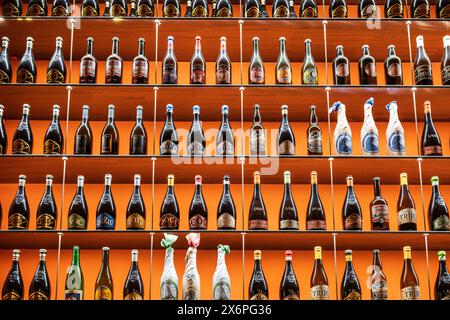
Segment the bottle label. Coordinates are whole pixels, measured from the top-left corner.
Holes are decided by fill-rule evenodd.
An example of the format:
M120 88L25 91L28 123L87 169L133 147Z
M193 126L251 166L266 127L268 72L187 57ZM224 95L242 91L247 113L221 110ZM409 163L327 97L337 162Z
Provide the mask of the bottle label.
M141 215L137 213L134 213L129 216L128 215L126 227L128 229L145 229L145 218Z
M364 68L364 71L367 76L368 80L368 84L376 84L376 75L377 77L376 71L376 67L375 63L370 62L366 64Z
M191 229L207 229L207 221L205 217L199 214L195 214L189 221L189 225Z
M86 221L84 218L77 214L71 214L68 218L68 229L76 229L85 230L86 228Z
M96 227L97 229L108 230L114 230L115 228L115 220L110 214L106 213L101 213L97 216L96 221Z
M389 150L394 153L404 153L406 148L405 147L405 143L404 134L400 132L396 131L389 136L388 143Z
M364 134L362 142L363 152L367 154L375 154L379 153L379 144L378 135L374 132L368 132Z
M265 153L265 138L264 131L259 131L261 132L257 133L256 130L251 130L250 137L250 148L251 154L262 155L266 154Z
M260 293L257 293L250 298L250 300L268 300L268 298L265 294L258 292Z
M12 150L12 154L31 154L31 148L29 144L23 140L22 139L18 139L13 141Z
M381 205L373 205L371 210L372 218L372 223L382 224L390 222L389 221L389 215L388 206L383 204L379 204Z
M44 154L61 154L61 146L56 142L53 140L49 139L45 141L44 146Z
M388 75L391 77L401 77L402 72L402 68L400 63L393 63L388 66Z
M253 6L249 8L248 8L245 13L245 17L253 18L257 18L261 16L261 13L258 7L257 6Z
M202 155L204 152L204 147L202 143L198 141L194 141L188 145L187 152L190 155Z
M382 280L380 280L372 283L371 288L371 299L374 300L387 300L388 298L388 294L387 285L386 281Z
M6 16L20 16L20 12L18 7L15 6L15 5L10 2L9 2L5 4L4 3L3 10L3 15Z
M318 14L316 8L312 7L307 7L309 8L305 8L301 13L301 17L308 18L313 18L318 16Z
M95 61L89 60L83 60L80 65L80 78L95 78L96 74L96 66Z
M218 142L216 149L217 156L218 155L234 155L234 146L231 142L227 141L223 141L219 143Z
M442 147L438 145L434 146L427 146L423 148L423 152L424 156L433 155L442 155Z
M438 219L433 220L433 231L450 231L450 226L449 217L446 215L442 215L437 218Z
M163 84L176 84L178 83L178 79L176 69L174 64L169 63L165 63L163 67L163 71L162 80Z
M287 66L281 66L277 71L277 83L282 84L290 84L291 82L291 69Z
M168 154L173 155L177 155L178 153L177 145L173 142L170 140L165 140L160 146L160 152L162 155L166 155Z
M320 131L310 131L308 137L308 151L315 154L322 153L322 136Z
M75 141L76 139L75 146L75 154L88 154L88 150L87 146L88 140L88 136L84 135L77 135Z
M38 216L36 221L37 229L54 229L56 224L56 220L52 215L45 213Z
M178 229L179 225L179 220L175 215L171 214L164 214L160 219L160 228L163 229Z
M285 229L294 229L298 230L299 226L298 220L280 220L280 230Z
M140 17L153 17L154 14L152 8L145 4L142 4L138 6L137 11L137 15Z
M337 64L335 70L336 76L341 77L348 77L350 72L349 68L349 64L344 62Z
M426 3L420 5L416 8L415 9L413 13L413 18L430 18L430 8L428 4Z
M286 296L282 299L285 300L300 300L299 296L296 294L291 294Z
M108 59L106 65L106 83L113 83L116 79L117 78L121 78L122 72L122 63L120 60L112 59Z
M396 3L391 6L387 11L386 18L403 18L403 7L401 3L400 1L400 3Z
M133 63L133 71L132 75L133 79L139 78L143 78L148 79L148 64L146 61L142 60L138 60Z
M294 155L295 153L295 145L290 140L286 140L284 141L278 145L278 154L281 155Z
M164 17L176 17L180 16L180 14L179 10L176 6L172 4L169 4L164 7L163 14Z
M8 293L7 292L4 296L3 294L2 300L22 300L21 296L15 292L13 291Z
M448 4L444 6L440 11L438 17L442 19L450 19L450 4Z
M446 85L450 84L450 65L443 67L441 74L442 80L442 84ZM448 5L449 9L449 17L446 19L449 19L450 17L450 5Z
M95 300L112 300L112 293L110 288L106 286L99 286L95 291Z
M318 76L316 68L312 67L309 67L305 69L303 73L303 84L308 85L314 85L318 84Z
M176 282L172 280L168 279L168 280L163 281L160 288L160 296L161 300L177 300L178 298L178 286Z
M332 10L331 18L346 18L347 16L347 7L344 5L340 5Z
M347 296L345 296L343 300L361 300L362 298L360 293L353 291L349 293L348 292Z
M32 73L25 69L19 69L17 73L17 83L34 83L35 81L34 77Z
M102 137L102 145L101 152L105 154L111 154L113 151L113 136L110 134L104 134Z
M36 292L32 292L29 296L29 300L49 300L49 299L46 294L43 293L39 291L34 291Z
M67 16L70 14L65 6L58 5L60 6L53 7L52 12L52 16Z
M142 135L133 135L132 139L131 140L131 148L133 152L133 154L137 155L142 155L146 153L146 137Z
M225 65L221 65L218 68L217 72L216 70L216 83L219 84L230 84L231 82L230 77L230 73L228 67Z
M256 229L260 229L267 230L268 228L268 222L267 220L253 219L254 220L249 220L249 224L248 229L251 230Z
M110 10L110 14L113 18L114 17L120 16L125 17L127 14L124 7L118 4L115 4L111 6Z
M14 213L9 217L8 224L8 228L11 229L27 229L28 227L28 219L23 215L19 213Z
M47 83L55 83L60 84L65 82L64 76L60 71L55 69L52 69L47 72Z
M398 213L398 222L399 226L405 224L412 223L416 223L416 210L413 208L407 208L400 210Z
M311 220L306 222L306 229L309 230L326 230L326 221L324 220Z
M216 300L230 300L231 298L231 290L229 282L223 280L219 280L214 286L213 291L213 299Z
M10 83L11 81L11 80L7 73L2 70L0 70L0 83Z
M194 65L192 70L191 77L191 83L202 84L206 83L205 82L205 75L204 66L200 64L198 65Z
M329 298L329 292L328 285L318 285L311 287L310 291L311 293L311 299L314 300L328 300Z
M424 81L432 81L433 79L432 80L431 66L429 65L421 65L423 66L418 66L414 71L414 73L416 84L419 82Z
M217 11L216 16L217 17L232 17L232 13L229 9L228 7L223 7Z
M372 4L366 6L361 10L360 14L361 18L376 18L376 12L377 14L376 6Z
M401 300L420 300L420 290L419 286L410 286L401 289Z
M83 6L82 11L82 16L99 16L99 14L96 9L91 6Z
M124 298L124 300L143 300L143 298L140 294L136 292L134 292L127 294Z
M192 11L192 17L207 17L208 15L207 11L205 7L200 5L197 5Z
M345 217L344 226L344 230L361 230L362 228L362 220L360 215L356 213L353 213L346 218Z
M336 152L340 154L352 154L352 141L350 135L349 135L346 133L341 133L336 140Z
M255 84L264 84L265 80L264 73L264 68L260 66L256 66L251 69L250 76L250 83Z
M83 291L81 290L65 290L64 295L65 300L83 300Z
M226 213L222 213L218 218L218 227L219 229L224 228L235 229L236 225L235 219L232 214Z
M32 4L32 5L28 7L27 16L46 16L47 14L44 9L43 7L38 4Z
M273 15L274 18L285 18L289 17L289 9L285 6L281 5L277 7L274 12Z

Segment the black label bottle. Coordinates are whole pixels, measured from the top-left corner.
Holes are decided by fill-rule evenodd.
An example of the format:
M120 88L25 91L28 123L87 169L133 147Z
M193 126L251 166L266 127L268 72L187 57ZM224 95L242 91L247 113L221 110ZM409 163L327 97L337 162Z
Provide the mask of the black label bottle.
M192 17L208 17L209 15L209 11L208 4L207 0L193 0L192 5Z
M309 125L307 131L307 145L308 155L323 155L322 142L322 133L318 123L318 119L315 105L310 105L310 116Z
M79 175L77 179L77 190L71 203L69 208L68 215L68 230L86 230L88 223L88 208L87 203L84 192L84 176Z
M386 0L385 4L384 5L384 10L385 18L403 18L404 16L404 12L402 0Z
M195 191L190 205L189 212L189 226L190 230L206 230L207 228L208 211L204 197L202 191L202 177L199 175L195 175Z
M230 176L224 176L223 181L223 191L219 203L217 211L217 226L218 230L236 230L236 210L230 188Z
M341 284L341 300L361 300L362 298L361 287L355 270L353 265L352 258L352 250L345 250L345 259L346 263L344 275Z
M7 0L3 1L3 8L2 12L3 16L12 16L17 17L22 15L22 11L23 7L22 4L22 0Z
M123 296L124 300L144 300L144 287L138 264L138 250L131 250L131 266L127 277L124 285Z
M249 300L269 300L269 290L267 281L262 267L261 260L261 250L254 250L254 266L251 279L249 285L248 294Z
M81 6L81 16L100 16L100 9L98 0L83 0Z
M113 17L126 17L128 12L127 1L125 0L111 0L110 9L110 16Z
M342 45L336 46L337 54L332 64L333 70L333 74L334 84L337 85L350 85L350 64L349 60L344 54L344 50Z
M168 36L167 41L167 52L162 62L162 84L178 84L178 66L176 57L174 53L174 39L172 36Z
M190 84L206 84L206 63L201 50L201 37L196 35L195 39L196 43L195 44L195 51L192 57L190 64Z
M70 5L68 0L54 0L52 6L52 10L51 15L54 16L69 16L70 14L69 9L70 11Z
M7 134L5 126L4 115L4 109L5 109L3 105L0 105L0 154L6 154L7 150L8 141L7 136Z
M359 0L358 5L358 16L359 18L368 19L376 19L377 17L377 10L376 1L374 0Z
M145 38L139 38L138 43L139 50L138 51L138 55L133 59L132 70L132 84L148 84L149 72L149 64L148 60L145 56Z
M19 264L20 254L20 250L14 248L13 253L13 259L11 268L7 276L3 285L2 292L2 300L23 300L24 296L24 286Z
M232 5L230 0L218 0L217 5L217 10L215 14L215 17L232 17L233 15L233 10Z
M289 4L288 0L275 0L272 7L272 17L275 18L288 18L290 14L289 5Z
M244 7L244 12L243 16L246 18L258 18L262 16L261 8L260 3L258 0L245 0ZM262 17L266 17L268 16L264 16Z
M326 273L324 268L322 256L322 249L319 245L314 248L315 259L314 260L314 265L310 281L310 286L311 300L329 300L329 292L328 281Z
M382 197L381 192L380 178L378 177L373 178L374 190L374 197L369 206L370 211L371 215L371 230L389 230L389 213L388 204L386 200Z
M307 85L318 85L319 83L319 78L318 69L314 59L312 55L311 48L311 40L306 38L305 43L305 56L303 61L302 72L302 84Z
M412 247L408 246L403 247L404 258L404 262L402 271L400 284L401 294L401 300L421 300L420 294L420 290L419 281L417 274L413 265L411 253L411 248Z
M204 133L202 127L202 123L200 120L200 107L196 104L193 108L193 122L192 122L187 141L187 154L192 156L195 155L203 155L205 151L206 146L206 142Z
M347 18L348 16L348 10L346 0L332 0L329 6L329 17L332 18Z
M30 105L24 103L23 108L22 117L20 122L14 134L12 142L12 154L25 154L29 155L32 154L33 144L33 136L29 120Z
M234 136L233 131L229 122L229 107L226 105L222 105L222 119L220 127L217 134L216 141L216 156L232 156L235 154L234 141Z
M74 154L92 154L92 132L91 128L89 124L89 106L85 105L84 104L82 114L82 118L81 122L76 131L74 145Z
M112 176L109 174L105 174L105 184L104 191L98 205L96 215L96 230L114 230L116 221L116 208L113 196L111 190L111 184Z
M80 249L78 246L74 246L73 249L72 261L67 273L65 284L64 297L65 300L83 300L84 288L84 279L82 270L80 264Z
M160 213L160 230L178 230L179 228L180 211L174 189L174 176L171 174L169 174L167 180L168 178L168 186L166 194L161 206Z
M353 177L348 175L347 179L347 193L344 202L342 210L343 224L344 230L362 230L362 211L358 200L355 193L353 185Z
M54 197L52 185L53 185L53 175L46 175L46 187L44 195L42 197L40 202L38 206L36 217L36 228L39 230L53 230L56 228L57 216L57 209L56 202Z
M302 0L300 6L299 17L304 18L316 18L318 17L318 13L317 4L315 0Z
M52 120L45 134L44 138L43 153L48 155L51 154L62 154L64 146L64 140L60 123L59 119L60 107L57 105L53 105L53 113Z
M94 300L113 300L114 294L114 289L112 276L110 271L109 262L109 257L110 249L107 247L103 247L102 250L102 264L95 285Z
M143 119L143 106L137 106L136 111L136 121L130 135L130 155L147 155L147 135L146 130L144 126Z
M300 300L300 291L298 282L293 268L292 257L292 251L288 249L285 253L285 267L280 286L280 300Z
M430 4L428 0L412 0L411 7L411 18L424 19L429 19L430 17Z
M48 8L47 1L45 0L30 0L29 2L28 9L26 15L29 16L47 16L48 14Z
M122 79L123 63L122 59L119 55L119 38L114 36L113 40L112 50L112 54L108 57L106 61L105 76L105 84L122 84Z
M97 59L93 55L93 51L94 39L90 36L87 40L87 51L85 56L83 56L80 62L80 78L79 82L84 84L87 83L91 83L95 84L97 81Z
M287 58L286 49L286 38L280 36L279 40L279 44L280 50L275 70L276 74L275 75L276 80L276 84L288 84L286 85L292 84L292 68L288 56Z
M369 48L368 44L362 47L362 56L358 62L360 85L375 85L377 84L376 61L374 57L370 55Z
M439 0L437 1L436 2L436 17L439 19L450 19L450 2L447 0Z
M414 231L417 230L415 204L411 194L408 187L407 173L400 173L400 183L401 185L397 205L398 229L402 231L406 230L410 230Z
M425 50L424 45L423 37L419 35L416 39L417 51L416 58L414 62L414 77L416 85L433 85L432 69L431 62Z
M17 71L17 76L16 83L36 83L37 79L37 70L34 56L33 51L33 43L34 41L32 37L27 37L26 49L19 63Z
M253 44L253 52L249 65L248 74L249 80L249 84L265 84L265 71L264 66L259 50L259 43L260 41L258 37L254 37L252 40Z
M279 230L299 230L298 214L294 199L292 195L291 182L291 173L288 171L284 171L284 193L280 209L279 218Z
M252 200L250 207L249 213L248 230L268 230L268 218L264 201L262 196L261 189L260 172L255 170L254 175L254 190Z
M8 229L28 229L30 216L30 212L29 205L25 191L26 175L20 175L19 178L18 190L10 206L8 218Z
M51 287L46 265L46 261L47 249L40 249L39 252L40 257L38 267L31 281L29 289L29 300L51 300Z
M180 1L178 0L164 0L163 5L163 17L180 17L181 15L181 8Z
M115 155L119 153L119 133L114 120L114 115L115 105L108 105L108 119L106 124L102 131L101 144L101 155Z
M173 117L173 105L169 104L166 107L166 117L164 126L160 136L160 155L178 155L178 137L176 129L174 124Z
M316 171L311 171L311 187L310 196L307 208L306 221L306 230L327 230L326 221L326 217L325 212L318 190L318 179Z
M388 48L388 56L385 61L384 64L386 83L386 85L403 85L402 68L402 62L400 58L396 55L395 50L395 46L391 44Z
M281 106L282 112L282 118L280 126L277 137L277 147L278 155L291 156L295 155L295 138L291 127L288 120L288 106L286 105Z
M441 140L437 131L434 125L431 114L431 105L430 101L424 101L424 112L425 116L424 123L424 127L422 133L421 143L421 147L422 155L427 156L442 156L442 149Z
M54 53L49 63L47 70L47 83L54 83L58 84L65 83L66 79L66 69L63 55L62 50L62 45L63 39L60 37L56 37L56 48Z
M11 83L12 79L12 67L9 54L9 38L4 36L3 38L2 36L2 50L0 56L0 84L5 83Z
M428 209L428 215L430 230L435 231L450 231L449 213L448 208L442 195L439 188L439 177L435 176L431 177L432 193Z
M227 52L226 37L220 37L220 53L216 61L216 84L231 84L231 75L232 67L230 58ZM222 0L225 1L227 0Z
M447 268L446 261L446 251L440 251L437 253L439 262L439 269L435 283L435 289L434 287L435 295L435 300L450 300L450 275Z
M144 230L146 221L146 210L141 191L141 177L138 173L134 177L134 187L133 192L129 201L126 214L126 230Z
M387 279L382 269L381 259L379 250L373 250L373 255L372 272L370 278L371 300L388 300L388 294Z
M253 122L252 126L250 130L250 154L258 156L264 155L266 154L265 147L265 129L262 123L260 112L260 105L256 104L254 106L254 111Z
M445 36L443 39L444 46L444 50L441 62L441 77L442 85L450 85L450 36ZM448 5L448 19L450 19L450 1Z

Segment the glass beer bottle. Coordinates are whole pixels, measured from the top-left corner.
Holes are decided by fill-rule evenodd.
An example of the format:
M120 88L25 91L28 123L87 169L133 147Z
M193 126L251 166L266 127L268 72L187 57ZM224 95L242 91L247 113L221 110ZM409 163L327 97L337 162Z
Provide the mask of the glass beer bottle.
M411 194L408 187L407 173L400 173L400 182L401 186L400 188L400 192L397 204L398 229L402 231L417 230L415 204Z
M34 275L30 284L29 291L29 300L51 300L51 287L46 265L46 261L47 249L39 249L39 258L40 256L38 267Z
M0 57L0 84L9 83L11 83L12 79L12 68L8 47L9 49L9 38L4 36L3 38L2 36L2 43L1 48L2 46Z
M19 264L20 254L20 250L14 248L13 253L12 266L6 278L2 288L2 300L23 300L24 296L24 286Z
M105 174L105 184L104 191L102 195L97 208L96 217L96 230L114 230L116 223L116 208L113 196L111 189L111 184L112 176L109 174Z
M264 202L261 191L261 187L260 172L255 170L254 175L254 190L252 200L250 207L249 213L248 230L268 230L268 218Z
M284 193L280 209L279 218L279 230L299 230L298 214L294 199L292 195L291 182L291 173L288 171L284 171Z
M236 230L236 210L230 188L230 176L224 176L223 181L223 191L219 203L217 211L217 222L218 230Z
M444 46L444 50L443 55L441 61L441 79L442 85L450 85L450 36L444 36L443 41ZM450 3L446 6L448 6L448 17L446 18L450 18Z
M404 262L402 271L400 284L401 294L401 300L420 300L420 291L419 280L417 274L413 265L411 253L411 248L412 247L408 246L403 247L404 258Z
M68 270L65 283L64 298L66 300L83 300L84 296L84 279L82 269L80 263L80 249L78 246L74 246L73 249L72 262Z
M450 275L447 268L446 261L446 252L444 251L437 252L439 264L439 269L435 283L434 291L436 300L450 300Z
M416 39L417 51L416 58L414 62L414 77L416 85L433 85L433 81L431 61L428 56L425 50L424 45L423 37L418 35Z
M249 285L248 294L249 300L269 300L269 290L267 281L265 277L261 262L261 250L254 250L254 266L251 279Z
M220 53L216 61L216 84L231 84L231 69L232 67L230 58L227 52L227 42L226 37L221 37L220 40Z
M206 84L206 63L202 53L201 46L201 37L196 35L195 39L196 43L195 44L195 51L190 63L190 84Z
M83 56L80 62L80 75L79 82L84 84L87 83L95 84L97 80L97 59L93 55L93 51L94 39L90 36L87 40L87 51L85 56Z
M388 300L388 296L387 279L382 269L381 259L379 250L373 250L373 255L372 272L370 278L371 300Z
M302 84L307 85L318 85L319 83L319 78L318 69L314 59L312 55L311 48L311 40L306 38L305 43L305 56L303 61L302 72Z
M307 208L306 221L306 230L327 230L326 221L326 217L324 208L318 192L318 180L316 171L311 171L311 187L310 196Z
M89 124L89 106L85 105L84 104L82 114L82 118L81 122L76 131L75 135L74 150L74 154L92 154L92 132L91 128Z
M141 176L138 174L134 174L134 185L133 192L130 199L127 207L126 216L126 230L144 230L146 221L146 210L141 191Z
M374 197L369 206L370 211L371 215L371 230L389 230L389 217L388 204L386 200L382 197L381 193L380 178L378 177L373 178L374 190Z
M123 296L123 300L144 300L144 287L141 275L139 270L138 263L138 250L132 250L131 255L131 266L127 277L124 285Z
M315 259L314 260L314 265L310 281L310 291L312 300L329 300L329 292L328 281L327 277L323 263L322 254L322 249L319 245L314 248Z
M52 185L53 185L53 175L46 175L46 187L44 195L42 197L40 202L38 206L36 217L36 226L37 230L53 230L56 228L57 216L57 209L56 202L54 197Z
M384 66L386 82L386 85L403 85L402 68L402 62L400 58L396 55L395 50L395 46L391 44L388 48L388 56L384 62Z
M174 36L168 36L167 41L167 50L166 54L163 59L162 64L162 84L178 84L178 66L176 57L174 51Z
M173 105L169 104L166 107L166 117L164 126L160 136L160 155L173 156L171 155L178 156L178 137L176 129L174 124L173 117Z
M102 247L102 264L95 285L94 300L113 300L114 294L114 290L113 281L110 270L109 263L109 257L110 249L107 247Z
M292 250L285 250L285 267L280 286L280 300L300 300L300 291L298 282L294 271L292 259Z
M88 208L87 203L84 192L84 176L79 175L77 179L77 190L71 203L69 208L68 217L68 230L86 230L88 223Z
M10 206L8 217L8 230L15 230L13 229L21 230L28 229L29 225L30 213L30 209L28 201L25 190L26 176L24 175L19 175L18 190Z
M52 120L46 132L44 137L43 154L49 155L50 154L62 154L64 149L64 139L63 137L59 119L60 107L57 105L53 105L53 115Z
M442 147L441 140L432 119L431 112L431 101L424 101L424 112L425 116L424 123L421 140L421 150L423 156L442 156Z
M260 41L258 37L255 37L252 39L253 43L253 53L249 64L248 75L249 80L249 84L265 84L265 71L264 66L259 50L259 43Z
M343 204L342 213L344 230L362 230L362 211L358 200L355 193L353 183L353 176L347 176L347 192L346 197Z
M353 265L352 258L352 250L345 250L345 259L346 263L344 275L341 284L341 300L361 300L362 296L361 287L355 270Z
M171 174L169 174L167 180L168 178L168 186L166 194L161 206L160 213L160 230L178 230L179 226L180 212L176 196L174 190L174 176Z
M280 50L278 58L275 69L276 84L283 84L288 85L292 84L292 68L288 57L286 53L286 38L280 36L279 40L279 44Z
M26 49L19 63L16 80L17 83L36 83L37 79L37 69L33 52L33 43L34 41L32 37L27 37Z
M431 177L432 193L428 209L428 215L430 230L435 231L450 231L449 213L448 208L442 195L439 188L439 177L435 176Z

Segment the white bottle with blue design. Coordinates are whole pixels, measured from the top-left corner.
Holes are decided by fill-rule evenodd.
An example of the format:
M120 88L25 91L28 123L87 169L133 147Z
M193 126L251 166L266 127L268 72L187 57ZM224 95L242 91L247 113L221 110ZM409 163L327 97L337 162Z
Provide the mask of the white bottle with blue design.
M329 110L329 113L334 112L332 111L338 112L338 117L336 125L334 132L334 146L335 154L340 155L352 155L352 134L351 129L346 117L346 106L342 102L338 101L333 104Z
M386 107L390 114L389 123L386 132L387 147L389 155L405 155L406 149L404 133L404 129L399 119L398 114L398 106L396 101L391 101Z
M379 152L379 143L378 132L372 113L372 109L374 105L374 100L372 96L365 102L364 107L364 121L361 130L361 146L363 155L377 155Z

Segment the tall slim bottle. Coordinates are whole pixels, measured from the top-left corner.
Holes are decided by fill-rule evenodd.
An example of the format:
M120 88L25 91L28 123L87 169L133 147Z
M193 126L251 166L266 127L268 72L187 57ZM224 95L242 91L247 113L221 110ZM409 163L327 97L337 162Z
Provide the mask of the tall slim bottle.
M306 38L305 43L305 56L303 61L302 70L302 84L307 85L318 85L319 83L319 76L318 69L312 54L311 45L311 40Z
M427 54L425 50L423 36L417 36L416 41L417 50L416 57L414 63L414 77L416 85L433 85L433 81L431 61Z
M231 60L227 52L227 41L226 37L220 37L220 53L216 61L216 84L231 84L231 78L232 80L231 73L232 69ZM227 1L226 0L222 0L221 2Z
M202 190L202 177L199 175L195 175L195 191L190 205L189 212L189 226L191 230L207 230L208 211Z
M283 198L281 204L279 216L279 230L298 230L299 228L298 215L297 210L294 199L292 195L291 184L291 173L288 171L284 171L284 193Z
M102 261L101 268L97 277L96 284L95 282L94 300L113 300L114 294L114 289L112 276L110 271L109 262L109 257L110 249L107 247L102 247Z
M388 300L388 294L387 279L382 269L381 259L379 250L373 250L373 255L372 272L370 278L371 284L370 282L371 288L370 286L371 292L371 300Z
M204 133L202 127L202 123L200 120L200 106L196 105L193 108L193 122L192 122L187 141L187 154L192 156L195 155L203 155L205 151L206 146L206 142Z
M7 83L11 83L12 79L12 68L8 47L9 49L9 38L4 36L3 38L2 36L2 48L0 56L0 84Z
M374 100L372 97L365 102L364 107L364 121L362 126L360 135L361 139L361 147L363 155L377 155L379 152L379 145L378 130L376 126L375 121L372 114L372 109L374 105Z
M250 130L250 154L260 156L266 154L265 147L265 129L262 123L260 111L260 107L259 103L254 105L254 110L253 123Z
M362 230L362 211L358 200L355 193L353 183L353 176L347 176L347 193L344 202L342 210L343 224L344 230Z
M404 258L404 262L401 277L400 283L401 295L401 300L419 300L421 299L420 295L420 291L419 280L416 272L413 265L411 253L411 248L412 247L408 246L403 247Z
M348 58L344 54L344 49L342 45L336 46L337 54L332 63L333 73L334 85L351 85L350 68L350 63Z
M148 84L149 72L149 64L148 60L145 56L145 38L139 38L138 43L138 55L133 59L132 70L132 84Z
M179 226L180 212L176 196L174 190L174 177L171 173L168 177L168 186L167 191L160 210L160 230L178 230Z
M448 208L442 195L439 188L439 177L433 176L431 179L432 190L432 194L430 200L428 210L428 217L430 230L435 231L450 231L449 212Z
M226 105L222 105L222 119L220 127L217 133L216 140L216 156L233 156L235 153L235 146L234 135L233 131L229 122L229 107Z
M131 266L127 277L124 285L123 294L123 300L144 300L144 286L141 275L139 270L138 261L138 250L131 250Z
M135 174L134 179L134 185L133 192L129 201L126 214L126 226L127 230L144 230L146 221L146 210L144 202L141 191L141 177L139 174Z
M306 217L306 230L327 230L326 221L326 217L324 208L318 192L318 180L316 171L311 171L311 187L310 196L307 208Z
M6 154L7 150L8 141L7 134L5 126L4 115L4 109L5 109L3 105L0 105L0 154Z
M254 175L254 189L252 201L250 206L249 215L248 230L268 230L268 218L264 201L262 196L261 189L260 172L255 170Z
M30 106L31 105L25 104L23 106L22 117L20 122L14 134L12 142L12 154L25 154L29 155L32 154L33 144L33 135L29 120Z
M314 260L314 265L310 281L310 292L312 300L329 300L329 292L328 281L327 277L323 263L322 254L322 249L319 245L314 248L315 259Z
M79 82L84 84L87 83L95 84L97 81L97 71L98 67L97 60L94 56L93 53L94 39L91 37L87 37L87 50L86 55L83 56L80 62L80 75Z
M294 271L292 259L292 251L288 249L285 253L285 267L280 286L280 300L300 300L300 291L298 282Z
M236 210L230 188L230 176L224 176L223 181L223 191L219 203L217 211L217 224L218 230L236 230Z
M215 271L213 277L213 300L231 300L231 280L227 268L225 260L225 255L230 253L230 246L226 245L219 244L217 248L217 263Z
M182 282L182 300L200 300L200 277L199 273L197 269L197 248L200 242L200 234L196 233L189 233L186 237L188 244L188 249L186 253L185 264L185 269Z
M415 204L411 194L408 187L407 173L400 173L400 182L401 186L397 204L398 228L403 231L406 230L417 230Z
M9 209L8 222L8 229L17 229L21 230L28 229L29 225L30 214L30 210L28 201L25 190L26 176L24 175L19 175L19 183L18 190L11 204Z
M195 40L195 50L190 63L190 84L206 84L206 64L201 48L201 37L196 35Z
M284 156L288 155L292 156L295 155L295 139L293 131L288 120L288 106L284 104L281 108L282 112L282 118L277 137L277 151L278 155L284 155Z
M439 269L435 283L434 291L436 300L450 300L450 275L447 268L446 261L446 252L444 251L437 252L439 264Z
M40 203L39 203L36 215L36 228L39 230L53 230L56 228L57 216L57 208L55 198L53 192L53 175L46 175L46 187L45 192L41 199Z
M105 174L105 184L104 191L101 198L97 208L96 217L96 230L114 230L116 222L116 209L114 200L111 189L111 184L112 176L109 174Z
M363 85L376 85L377 83L376 62L375 58L371 55L369 50L369 46L367 44L362 46L362 56L359 60L358 64L360 84Z
M64 140L60 123L59 119L60 107L57 105L53 105L53 114L51 122L46 132L44 137L43 154L62 154L64 149Z
M105 84L122 84L123 65L123 61L119 54L119 38L115 36L112 40L112 54L108 57L106 61L105 72Z
M329 5L329 17L332 18L347 18L348 16L348 10L346 0L332 0Z
M6 278L2 288L2 300L23 300L24 296L24 286L19 264L20 254L20 250L14 248L13 253L12 266Z
M334 144L334 151L336 155L352 155L352 132L346 116L346 105L339 101L333 104L329 109L329 113L333 112L338 112L338 116L336 125L333 136Z
M82 269L80 265L80 248L74 245L73 250L72 262L68 270L66 278L65 285L64 296L65 300L83 300L84 296L84 279Z
M147 133L143 121L143 107L139 105L136 108L136 121L130 135L130 155L147 155Z
M169 104L166 107L166 117L164 126L160 136L160 154L163 155L174 155L174 156L178 155L178 137L177 133L173 119L173 105Z
M387 150L389 155L404 155L406 151L405 136L404 129L399 119L397 109L398 111L398 106L395 100L385 106L390 115L389 118L389 122L386 131Z
M248 74L249 84L265 84L265 71L264 66L259 50L259 45L260 41L258 37L254 37L252 40L253 44L253 52L249 65Z
M355 270L353 265L352 258L352 250L345 250L345 259L346 263L344 275L341 284L341 300L361 300L362 296L361 287Z
M444 46L444 50L443 55L441 61L441 68L440 66L441 74L441 79L442 85L450 85L450 36L446 35L448 36L444 36L443 40ZM448 15L447 19L449 19L450 17L450 3L447 5L448 9Z
M70 205L68 215L68 229L81 230L86 230L88 223L88 208L87 203L84 192L84 176L79 175L77 179L77 190L75 195Z
M34 41L32 37L27 37L26 45L26 49L19 63L17 70L17 76L16 83L36 83L37 79L37 69L33 52L33 43Z
M164 237L161 242L161 246L165 249L165 256L163 272L161 277L160 284L160 300L178 300L178 278L174 262L174 250L172 247L174 242L177 240L178 236L170 234L164 233Z
M101 142L101 155L105 155L119 154L119 133L117 128L115 124L114 117L115 106L111 104L108 107L108 119L106 124L102 131Z
M29 300L51 300L51 287L46 265L46 261L47 249L39 249L39 258L40 256L38 267L31 281L29 289Z
M251 279L249 284L248 295L249 300L269 300L269 289L267 281L262 267L261 260L261 250L254 250L254 266Z
M307 131L307 145L308 155L323 155L322 142L322 133L320 127L318 123L318 119L315 105L310 105L310 116L309 125Z
M66 82L66 68L63 54L62 49L62 44L63 40L62 37L56 37L56 48L54 53L48 65L47 72L47 83L52 83L61 84Z
M442 149L441 140L432 119L431 112L431 101L424 101L424 115L425 113L423 132L422 130L421 147L422 155L427 156L442 156Z
M396 55L395 50L395 46L391 44L388 48L388 56L384 62L385 77L386 79L386 85L403 85L402 68L402 62L400 58Z
M167 41L167 50L166 54L163 59L162 64L162 84L178 84L178 66L176 57L174 51L174 36L168 36Z
M371 230L389 230L389 213L388 204L386 200L382 197L381 193L380 178L378 177L373 178L374 188L374 197L369 206L370 211L371 215Z
M74 145L74 154L92 154L92 132L91 128L89 124L89 106L85 105L84 104L82 114L82 119L80 124L77 129L75 134Z
M286 51L286 37L279 37L279 44L280 50L278 58L275 69L276 74L275 75L276 80L276 84L288 84L286 85L292 84L292 68L288 57Z

